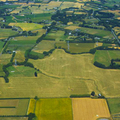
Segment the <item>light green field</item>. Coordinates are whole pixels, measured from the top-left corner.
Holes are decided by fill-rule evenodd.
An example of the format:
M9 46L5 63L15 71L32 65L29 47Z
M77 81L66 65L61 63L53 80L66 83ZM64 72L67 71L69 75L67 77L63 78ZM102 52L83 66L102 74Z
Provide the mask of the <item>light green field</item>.
M120 98L110 98L112 99L107 99L110 110L111 114L115 114L120 113Z
M67 51L71 52L72 53L77 53L88 52L92 49L94 48L94 43L69 43L69 49L68 51L68 47L67 43L56 43L57 48L58 47L62 46L60 47L63 48Z
M106 37L110 38L114 37L113 36L110 31L102 30L89 28L84 27L80 27L81 32L88 33L89 34L96 35L101 37L105 37L106 39Z
M97 50L95 54L94 61L95 62L96 61L106 66L107 68L111 63L111 59L115 59L119 58L120 60L120 51L118 50Z
M8 25L12 26L16 26L20 27L23 31L29 31L33 30L40 29L44 26L40 24L30 23L11 23Z
M3 48L4 42L0 41L0 52L1 52Z
M71 99L67 98L55 98L53 99L41 99L37 100L36 106L35 113L37 117L37 120L42 120L40 119L45 120L49 120L47 119L52 120L72 120L72 110Z
M16 77L34 77L34 72L35 72L34 68L27 67L23 66L11 66L7 68L10 74L9 75L9 76Z
M54 40L58 41L60 40L64 40L69 36L64 36L64 33L66 32L62 31L58 30L60 31L50 31L46 36L44 39L47 40Z

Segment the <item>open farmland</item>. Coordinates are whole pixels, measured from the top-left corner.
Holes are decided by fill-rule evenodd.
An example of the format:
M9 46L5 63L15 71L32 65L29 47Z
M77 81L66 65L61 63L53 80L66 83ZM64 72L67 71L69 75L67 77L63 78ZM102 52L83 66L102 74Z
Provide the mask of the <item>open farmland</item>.
M56 98L52 99L41 99L37 100L36 105L35 113L36 115L38 120L49 120L47 119L52 120L72 120L72 112L71 99L67 98Z
M69 43L69 49L68 51L68 47L67 43L56 43L57 48L58 47L62 46L60 47L65 49L65 50L70 52L71 53L83 53L88 52L92 49L94 48L94 43Z
M9 37L10 36L16 35L18 32L14 31L10 29L0 29L0 39L5 39Z
M57 41L61 40L65 40L68 36L65 36L64 33L66 32L62 31L58 30L60 31L53 31L53 30L49 32L44 39L45 40L53 40Z
M32 23L11 23L8 25L12 26L16 26L20 27L23 31L29 31L33 30L40 29L44 26L43 25Z
M96 120L98 118L110 118L110 115L108 107L106 102L105 99L99 99L83 98L74 98L72 99L73 115L73 119L76 120Z
M5 100L0 100L0 115L26 115L27 114L27 110L28 104L29 99L3 99Z
M96 61L106 66L107 67L111 64L111 60L114 59L120 58L120 51L118 50L97 50L95 54L94 61L95 62Z
M28 120L28 118L26 117L0 117L0 119L5 120Z
M48 51L52 49L54 49L54 47L56 42L55 41L43 40L35 46L33 50L33 51L38 52Z

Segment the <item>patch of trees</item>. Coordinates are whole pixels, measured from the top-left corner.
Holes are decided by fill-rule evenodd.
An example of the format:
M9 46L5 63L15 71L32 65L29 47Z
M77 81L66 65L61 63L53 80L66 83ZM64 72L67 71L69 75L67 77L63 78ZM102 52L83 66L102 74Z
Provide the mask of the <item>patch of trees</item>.
M87 16L85 15L87 14L76 15L72 14L71 16L67 16L66 12L65 11L63 12L64 11L60 12L59 10L55 13L57 14L52 15L51 18L52 20L59 21L63 22L63 24L67 24L69 22L75 22L76 20L80 21Z
M36 43L37 43L41 42L46 35L44 33L42 36L37 39Z
M13 60L15 56L15 52L13 52L10 62L13 62Z
M120 63L120 59L118 57L117 59L113 59L112 58L110 67L113 69L120 69L120 64L117 64L117 62Z

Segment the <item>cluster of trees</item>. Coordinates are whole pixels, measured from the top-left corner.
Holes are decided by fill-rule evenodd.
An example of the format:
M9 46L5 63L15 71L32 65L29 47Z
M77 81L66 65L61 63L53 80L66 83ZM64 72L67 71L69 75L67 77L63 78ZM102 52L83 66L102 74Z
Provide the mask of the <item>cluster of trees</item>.
M62 12L58 10L56 13L57 14L52 15L51 18L52 20L59 21L63 22L63 24L67 24L69 22L75 22L76 20L80 21L86 17L86 14L76 15L72 14L71 16L67 16L67 15L65 11L62 11Z

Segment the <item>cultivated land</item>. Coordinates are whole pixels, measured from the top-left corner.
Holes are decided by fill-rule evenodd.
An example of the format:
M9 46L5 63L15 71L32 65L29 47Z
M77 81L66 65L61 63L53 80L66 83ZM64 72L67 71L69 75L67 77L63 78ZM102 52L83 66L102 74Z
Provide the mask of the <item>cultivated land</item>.
M120 61L119 63L120 55L119 46L117 37L120 38L120 22L119 20L120 16L119 9L120 5L119 0L75 0L56 1L42 0L22 0L9 2L10 0L5 1L7 3L0 2L0 75L0 98L11 98L9 99L0 99L0 115L4 115L8 117L0 117L3 120L25 120L29 119L25 117L9 117L6 115L29 115L31 113L35 113L36 117L31 120L82 120L93 120L100 117L104 118L109 118L111 113L112 117L116 120L119 120L120 106L120 79ZM70 99L70 97L77 96L90 96L92 91L96 92L92 99L88 98L76 98ZM104 99L95 99L101 94L106 98ZM31 99L11 99L14 98L25 98L27 97ZM106 105L109 104L110 113ZM106 69L99 68L104 65ZM117 59L117 61L113 60L111 63L111 59ZM17 61L17 66L15 66L15 61ZM68 39L69 41L69 51L68 48ZM114 30L116 35L113 36ZM99 67L95 64L96 61ZM89 51L93 54L88 53ZM113 31L111 31L113 27Z
M73 113L73 119L76 120L96 120L98 118L110 118L110 115L108 107L106 101L103 99L99 99L83 98L74 98L72 99Z
M27 114L27 110L29 99L5 99L7 100L3 99L5 100L0 100L0 115L26 115Z
M30 107L31 105L32 104L34 106L33 109L34 110L35 108L35 111L34 111L36 115L37 119L38 120L49 120L47 119L54 120L65 120L67 119L72 120L72 108L71 99L69 98L54 98L50 99L40 99L36 100L36 104L30 103Z

